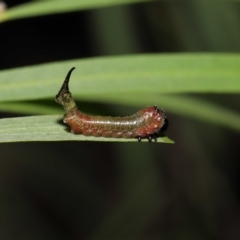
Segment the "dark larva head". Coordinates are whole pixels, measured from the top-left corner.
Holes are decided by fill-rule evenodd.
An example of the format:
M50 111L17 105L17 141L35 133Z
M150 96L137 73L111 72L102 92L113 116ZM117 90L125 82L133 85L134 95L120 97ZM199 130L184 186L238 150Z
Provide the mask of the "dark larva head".
M164 122L162 127L161 128L156 134L158 136L163 136L165 131L166 131L169 125L169 122L164 110L162 109L163 116L162 117L164 118Z
M168 119L164 110L163 108L162 110L163 116L164 120L165 120L163 125L160 131L163 133L167 130L169 124Z
M76 108L76 105L73 99L72 98L71 94L69 90L69 86L68 86L70 78L72 71L76 68L74 67L72 68L71 68L66 77L61 88L56 96L55 101L63 106L66 112L70 111Z
M165 121L163 126L160 130L161 133L164 133L167 129L169 125L169 122L167 117L165 115Z

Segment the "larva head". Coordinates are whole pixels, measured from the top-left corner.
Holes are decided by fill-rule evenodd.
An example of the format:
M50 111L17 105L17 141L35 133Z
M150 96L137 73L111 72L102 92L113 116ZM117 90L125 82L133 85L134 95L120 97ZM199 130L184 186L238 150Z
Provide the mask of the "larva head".
M55 101L63 106L66 112L68 112L77 108L75 103L69 90L68 83L69 85L69 81L72 71L76 68L73 68L75 67L71 68L66 77L61 88L56 96Z
M162 134L167 130L168 126L168 120L164 110L163 109L159 109L156 105L154 107L156 116L159 123L159 128L157 132L156 133L161 135Z
M156 142L158 137L164 136L164 132L167 130L168 124L168 120L165 113L163 109L160 109L156 106L149 106L139 111L138 113L140 117L144 119L144 124L140 125L140 126L137 130L137 135L138 141L142 141L140 140L146 138L151 142L153 138Z
M165 114L165 111L164 113L164 120L165 120L163 125L159 133L160 135L160 133L164 133L167 129L169 125L169 123L168 119Z
M167 130L168 126L168 120L164 110L162 109L157 108L157 106L154 106L156 112L158 116L157 117L159 125L160 123L158 130L148 135L147 137L150 143L151 142L153 138L156 142L157 140L157 138L160 137L164 136L164 132Z

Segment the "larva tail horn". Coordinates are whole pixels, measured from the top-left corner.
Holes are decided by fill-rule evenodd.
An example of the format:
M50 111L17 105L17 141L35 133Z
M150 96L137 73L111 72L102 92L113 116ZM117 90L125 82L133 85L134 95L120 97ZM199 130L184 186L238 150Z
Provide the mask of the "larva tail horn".
M69 92L69 86L68 85L72 71L76 68L74 67L72 67L67 74L62 86L58 94L59 95L63 92Z
M60 100L62 96L64 96L65 93L70 93L68 83L69 85L69 81L72 71L76 68L74 67L72 68L71 68L67 74L65 79L62 85L62 86L59 91L55 98L56 102L60 102L58 101Z

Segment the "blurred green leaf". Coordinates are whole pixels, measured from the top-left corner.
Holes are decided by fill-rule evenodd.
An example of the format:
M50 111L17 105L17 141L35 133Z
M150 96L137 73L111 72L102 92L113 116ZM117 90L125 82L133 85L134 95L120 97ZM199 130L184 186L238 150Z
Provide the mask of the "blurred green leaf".
M240 93L240 54L143 54L141 55L135 55L112 57L107 57L59 62L8 70L0 72L0 88L1 90L0 101L24 100L48 98L54 98L59 90L66 75L70 68L75 66L76 68L71 77L70 88L73 96L86 99L91 99L94 95L123 94L121 95L136 93L140 94L167 93Z
M38 116L26 117L12 118L0 119L0 142L17 142L40 141L90 141L123 142L137 142L137 139L118 139L114 138L92 137L88 137L81 135L76 135L69 132L66 127L61 124L62 120L62 116L54 115L52 116ZM167 137L162 137L157 139L159 143L175 143Z
M47 1L35 1L18 5L0 14L0 22L12 20L22 18L39 16L43 15L61 13L80 10L94 9L95 8L106 7L118 5L129 4L133 3L148 2L152 0L80 0L82 1L76 0L53 0Z

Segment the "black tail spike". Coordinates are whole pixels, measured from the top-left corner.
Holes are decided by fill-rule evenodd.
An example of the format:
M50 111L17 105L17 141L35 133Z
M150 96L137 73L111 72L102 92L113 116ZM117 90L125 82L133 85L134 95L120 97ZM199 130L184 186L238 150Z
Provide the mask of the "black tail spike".
M64 93L69 92L69 87L68 85L70 77L72 72L75 68L74 66L73 68L71 68L67 74L62 86L59 91L57 95L56 94L56 99L60 97L59 96L63 94Z
M72 67L67 74L62 86L60 90L60 91L64 89L65 91L69 91L69 89L68 85L70 77L72 72L75 68L76 67Z

